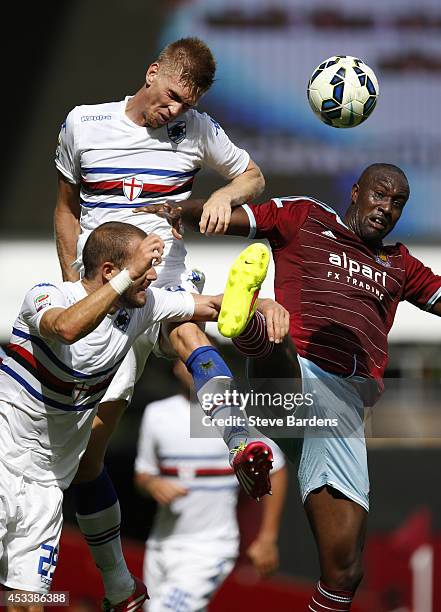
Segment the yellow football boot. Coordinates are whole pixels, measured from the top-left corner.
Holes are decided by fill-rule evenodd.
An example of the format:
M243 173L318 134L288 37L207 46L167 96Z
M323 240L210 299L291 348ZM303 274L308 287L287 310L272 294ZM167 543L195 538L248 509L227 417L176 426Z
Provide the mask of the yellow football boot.
M265 279L270 259L269 249L262 243L253 243L241 252L234 262L230 270L218 319L218 330L224 337L233 338L239 336L245 328L255 312L257 299L261 285Z

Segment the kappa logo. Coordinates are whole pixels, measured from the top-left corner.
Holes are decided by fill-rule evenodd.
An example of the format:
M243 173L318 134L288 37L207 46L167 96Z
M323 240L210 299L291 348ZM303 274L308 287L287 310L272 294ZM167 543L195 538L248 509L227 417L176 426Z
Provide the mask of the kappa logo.
M112 115L84 115L82 116L81 117L81 122L96 121L110 120L112 119Z
M333 239L337 239L337 238L333 233L331 230L326 230L321 232L321 234L325 236Z
M123 191L125 196L131 201L135 200L141 193L143 188L143 180L139 177L136 176L132 177L123 179Z
M171 141L177 144L181 143L185 139L186 135L186 122L181 120L182 121L170 122L167 125L167 129L168 135Z

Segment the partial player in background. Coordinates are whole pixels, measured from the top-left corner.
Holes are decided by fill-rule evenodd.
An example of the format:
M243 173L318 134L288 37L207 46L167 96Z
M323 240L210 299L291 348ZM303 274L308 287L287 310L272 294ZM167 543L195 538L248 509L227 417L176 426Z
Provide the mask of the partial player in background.
M229 221L232 206L245 202L262 192L264 184L263 176L246 151L235 147L216 120L194 109L201 96L212 86L215 73L215 61L209 48L198 38L185 38L168 45L148 68L142 86L134 95L117 102L74 107L61 127L55 161L58 172L58 193L55 215L57 248L64 280L78 280L82 247L90 232L104 222L115 220L136 224L147 233L156 232L165 242L163 261L157 268L155 286L177 291L197 291L199 277L185 267L185 250L182 241L176 240L165 221L149 215L132 216L131 209L168 198L181 200L190 196L195 175L203 167L213 168L229 183L215 191L205 204L200 227L202 232L223 232ZM122 600L133 591L133 583L122 554L119 535L120 515L119 501L113 496L112 506L104 506L102 500L95 505L89 500L99 500L98 487L113 491L112 483L103 468L105 452L111 435L132 396L135 382L142 372L147 358L155 345L157 339L143 337L135 344L107 391L94 422L91 438L75 480L77 513L80 528L87 536L94 559L102 574L107 596L112 602ZM199 388L211 381L223 380L223 388L232 381L231 373L219 354L210 344L202 330L194 323L169 325L164 332L169 341L169 353L173 354L179 344L184 344L191 351L187 365L193 373L204 372L199 381ZM228 438L231 449L246 438L244 431L242 436ZM112 535L104 534L100 525L105 524ZM91 524L97 524L94 533Z
M238 483L226 457L224 442L219 438L199 438L190 436L190 411L199 408L190 402L191 377L182 362L177 361L173 370L181 385L181 393L146 406L138 443L138 452L135 464L135 483L140 493L150 495L160 504L147 544L144 562L144 581L149 585L151 601L144 609L154 612L173 609L195 612L204 610L235 564L239 549L239 535L236 512ZM272 495L264 497L262 522L257 536L248 549L247 553L260 575L265 576L276 570L278 565L278 549L277 542L287 483L287 476L282 453L271 443L274 459L274 467L271 473Z
M310 611L319 612L325 609L350 610L353 597L363 575L362 555L369 507L369 482L363 420L364 407L373 405L383 389L382 379L388 360L387 336L393 323L398 303L403 300L441 317L441 278L413 256L403 244L383 245L383 239L393 230L401 215L411 192L404 171L392 164L376 163L366 168L352 187L349 206L342 220L329 205L307 196L275 198L260 205L244 205L233 210L228 234L269 239L275 264L275 297L290 313L291 347L270 347L272 354L254 362L254 377L277 377L283 364L290 363L293 378L302 378L303 391L316 393L309 415L341 419L346 429L305 430L298 474L303 503L319 550L321 576L309 606ZM254 317L236 343L245 354L252 356L267 350L268 343L263 322ZM179 218L190 227L197 227L204 201L191 201L181 210L172 204L155 207L178 228ZM295 457L298 447L295 440L282 438L277 442L288 456ZM227 313L238 307L227 291L225 298Z

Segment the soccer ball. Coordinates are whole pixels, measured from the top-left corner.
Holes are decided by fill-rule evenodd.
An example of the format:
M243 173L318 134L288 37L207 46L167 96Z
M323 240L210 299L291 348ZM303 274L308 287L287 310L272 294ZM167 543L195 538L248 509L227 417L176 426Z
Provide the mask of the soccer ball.
M379 92L378 82L373 70L361 60L351 56L333 56L320 64L314 71L308 83L307 96L311 107L314 112L324 123L337 128L347 128L357 126L368 118L375 108Z

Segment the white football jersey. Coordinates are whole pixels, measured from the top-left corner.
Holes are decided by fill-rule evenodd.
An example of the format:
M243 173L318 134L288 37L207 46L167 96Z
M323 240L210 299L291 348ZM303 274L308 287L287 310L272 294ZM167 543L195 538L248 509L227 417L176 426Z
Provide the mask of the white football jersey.
M182 240L173 239L168 222L154 215L133 214L132 209L168 199L185 200L190 196L195 175L204 165L214 169L226 179L230 180L244 172L249 162L249 156L247 152L236 147L216 121L206 114L192 109L185 112L177 119L160 128L141 127L130 120L124 112L129 95L123 101L94 105L75 106L61 127L55 161L57 169L71 182L80 185L81 224L80 252L88 233L104 222L119 221L131 223L140 227L147 233L155 232L166 242L164 255L169 261L168 265L183 264L186 252Z
M158 508L149 542L166 542L172 546L190 540L195 546L216 541L216 555L236 555L238 550L238 528L236 514L238 482L230 465L228 448L222 438L200 438L190 437L190 410L202 411L200 406L192 403L181 394L148 405L144 412L138 444L138 451L135 463L135 471L169 478L188 489L187 495L178 498L169 505ZM273 448L275 472L284 465L283 455L274 442L264 439Z
M148 288L146 306L138 309L122 309L111 315L107 315L95 330L72 345L63 344L57 340L41 337L39 329L41 317L50 308L59 307L66 308L88 295L79 281L75 283L66 282L55 285L44 283L35 286L27 293L19 315L14 324L7 357L0 364L0 459L29 477L44 484L56 484L65 489L74 476L89 439L92 421L99 403L115 373L136 337L145 330L144 341L156 342L159 322L163 320L181 321L190 319L194 311L194 298L187 292L169 292L165 290Z

